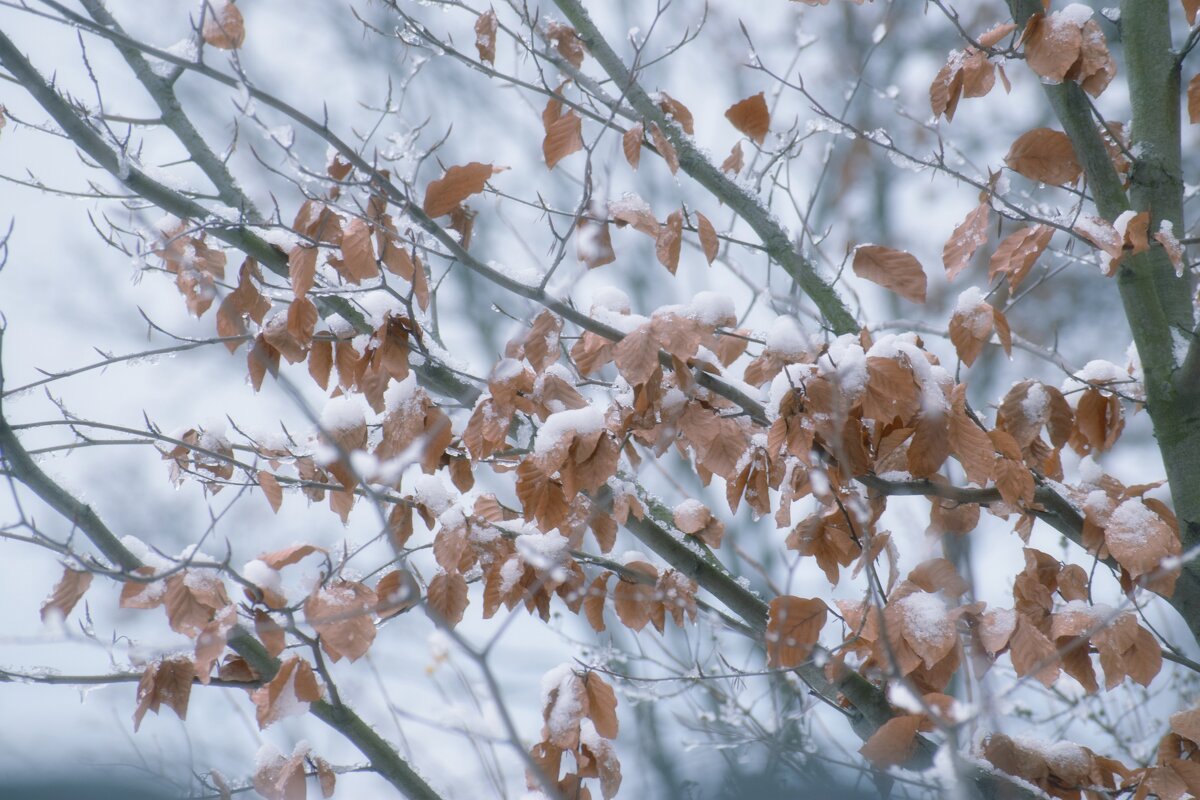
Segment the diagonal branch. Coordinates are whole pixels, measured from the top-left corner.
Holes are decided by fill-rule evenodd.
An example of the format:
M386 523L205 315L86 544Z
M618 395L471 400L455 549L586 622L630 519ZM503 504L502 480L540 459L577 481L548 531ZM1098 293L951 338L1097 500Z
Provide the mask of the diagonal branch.
M44 472L29 455L13 431L0 406L0 447L10 475L27 487L87 537L106 558L131 572L142 566L142 561L124 545L91 508L76 498ZM351 709L340 702L320 700L309 706L313 715L341 733L364 754L377 772L412 800L441 800L440 796L382 737ZM281 665L250 632L238 624L229 632L228 643L264 680L271 680ZM0 329L0 344L4 334Z
M788 234L755 197L728 177L701 152L692 141L667 120L666 116L640 85L602 35L579 0L555 0L556 5L574 26L579 37L636 111L663 131L677 151L680 167L702 186L727 205L751 226L762 240L770 256L786 270L818 307L835 334L856 333L859 327L857 321L835 289L818 274L812 262L797 252Z

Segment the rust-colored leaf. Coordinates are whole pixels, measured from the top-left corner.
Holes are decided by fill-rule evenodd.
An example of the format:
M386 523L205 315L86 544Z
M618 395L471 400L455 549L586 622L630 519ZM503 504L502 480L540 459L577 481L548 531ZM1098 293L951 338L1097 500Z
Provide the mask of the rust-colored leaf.
M456 626L462 619L469 602L467 583L461 574L441 572L433 577L428 586L427 608L435 619L442 621L450 627Z
M484 190L487 180L498 171L493 165L476 162L472 162L465 165L449 167L442 178L432 181L427 187L422 208L427 215L434 218L449 214L467 198Z
M902 764L908 761L916 750L916 735L923 720L922 715L901 715L888 720L875 731L860 748L859 752L876 767L885 768Z
M645 383L653 374L659 363L658 358L659 352L657 342L653 336L649 324L644 324L625 336L615 347L615 359L618 369L630 384L634 386Z
M378 276L379 271L374 252L372 232L369 225L362 219L356 217L349 220L344 229L341 247L343 256L337 269L344 279L355 285Z
M770 115L764 93L760 92L733 105L725 111L725 116L735 128L762 146L770 125Z
M580 116L573 110L567 112L546 126L542 147L544 159L548 169L552 169L564 158L583 149L582 126Z
M181 720L186 719L192 684L195 677L195 669L191 659L181 656L160 660L149 665L143 673L137 689L137 706L133 716L135 732L139 727L142 720L147 711L158 713L161 705L165 704L174 711Z
M744 156L740 141L733 146L729 155L723 162L721 166L722 172L729 173L736 175L740 174L744 166Z
M712 224L707 217L700 212L696 212L698 236L701 244L702 250L708 263L712 264L719 252L719 240L716 232Z
M306 713L309 704L320 699L323 693L311 665L306 661L294 656L283 662L273 678L250 695L256 709L257 722L261 730L283 717Z
M1076 157L1073 145L1069 137L1064 132L1042 127L1031 130L1023 134L1014 141L1004 160L1009 168L1032 180L1053 185L1061 185L1074 182L1082 175L1082 169Z
M798 666L807 660L818 639L828 615L828 607L821 599L809 599L792 596L781 596L773 599L770 604L766 637L769 666L789 668Z
M370 615L377 604L377 597L373 590L358 581L333 581L324 586L317 586L306 600L304 608L306 621L319 633L322 648L335 663L344 656L353 662L367 653L375 638L376 630Z
M856 275L882 286L915 303L925 303L927 279L919 260L907 252L878 245L861 245L855 249L853 260L853 269Z
M41 620L45 621L52 612L63 618L67 617L91 585L93 575L89 572L65 568L62 576L42 605L40 611Z
M475 44L480 60L494 66L495 61L496 35L498 26L497 19L494 9L489 8L487 12L480 15L475 24L474 29L476 36Z
M677 269L681 251L682 235L682 213L679 209L669 215L665 223L660 229L656 238L656 255L659 261L674 275Z
M617 700L613 688L595 672L590 672L584 677L588 701L588 715L600 736L609 739L615 739L618 734L619 725L616 712Z
M966 268L974 254L987 241L990 206L986 203L981 203L969 213L965 219L955 228L943 248L943 261L947 274L947 280L952 280Z
M240 48L244 42L245 36L244 21L241 13L231 0L216 0L211 3L206 3L206 10L202 34L204 41L211 46L221 49L231 50Z
M669 169L673 175L679 170L679 161L677 153L674 146L658 126L652 123L650 126L650 135L657 151L667 164Z
M644 134L644 127L640 121L623 134L622 141L623 152L628 162L632 168L636 170L640 162L641 146Z

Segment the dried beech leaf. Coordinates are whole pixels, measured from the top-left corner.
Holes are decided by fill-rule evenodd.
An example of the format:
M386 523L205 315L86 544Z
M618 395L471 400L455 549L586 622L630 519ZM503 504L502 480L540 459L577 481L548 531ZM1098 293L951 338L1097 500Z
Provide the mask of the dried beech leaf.
M664 225L660 228L656 241L656 255L659 261L674 275L677 269L681 251L682 237L682 213L679 209L669 215Z
M1071 139L1063 132L1044 127L1031 130L1023 134L1014 142L1004 160L1009 168L1032 180L1053 185L1061 185L1075 182L1082 174L1082 168L1077 160Z
M202 35L205 42L211 46L221 49L231 50L240 48L244 42L245 36L244 21L241 13L231 0L215 0L211 4L207 3Z
M181 720L186 720L192 684L195 677L195 669L191 659L179 656L151 663L144 671L137 690L137 706L133 715L135 732L138 728L147 710L158 713L161 705L165 704L174 711Z
M93 573L65 568L62 576L42 605L40 611L41 618L44 622L51 613L57 614L61 618L67 617L90 586L93 578Z
M564 158L583 149L582 126L580 115L572 110L564 114L546 127L543 143L543 156L548 169L552 169Z
M798 666L806 661L817 641L828 615L828 607L821 599L809 599L791 596L781 596L771 600L766 633L769 666L789 668Z
M860 245L855 250L853 260L853 269L856 275L882 286L915 303L925 303L927 279L920 262L909 253L878 245Z
M257 478L259 486L264 495L267 499L273 511L277 513L281 507L282 499L282 488L277 479L273 474L265 470L259 470L257 474Z
M711 222L701 212L696 212L698 237L707 262L711 265L718 255L720 243L716 232Z
M474 27L476 38L475 43L480 60L494 66L495 61L496 35L498 26L497 19L494 9L490 9L479 16Z
M955 228L943 249L943 260L947 273L947 280L952 280L966 268L976 251L987 241L990 206L986 203L981 203Z
M487 180L498 171L493 165L476 162L472 162L465 165L449 167L442 178L432 181L427 187L422 207L427 215L434 218L449 214L469 197L484 190Z
M623 134L622 143L624 155L631 167L636 170L640 162L641 145L644 134L644 127L642 123L638 123Z
M650 135L657 151L667 164L670 171L673 175L678 172L679 166L679 160L674 146L657 125L652 123L650 127Z
M760 92L733 105L725 111L725 116L735 128L762 146L770 125L770 115L764 93Z
M427 593L427 609L436 620L442 621L453 629L461 620L469 603L467 583L461 574L443 572L436 575L429 583Z
M917 732L923 720L922 715L904 715L891 718L879 727L860 748L859 752L876 767L885 768L902 764L908 761L915 752Z

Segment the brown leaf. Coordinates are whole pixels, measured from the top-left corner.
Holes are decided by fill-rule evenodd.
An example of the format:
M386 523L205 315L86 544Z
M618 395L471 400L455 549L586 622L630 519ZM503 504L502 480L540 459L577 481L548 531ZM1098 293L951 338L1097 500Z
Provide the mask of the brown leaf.
M1054 230L1045 224L1020 229L1006 237L998 246L989 263L989 283L998 274L1004 274L1008 276L1010 292L1014 292L1029 272L1052 238Z
M556 164L566 157L578 151L583 149L581 117L573 110L562 115L546 127L542 148L544 159L548 169L553 169Z
M734 127L760 145L762 145L770 125L770 115L764 93L760 92L733 105L725 111L725 115Z
M1200 12L1200 0L1181 0L1189 27L1194 24L1199 10Z
M314 286L318 251L316 247L298 245L291 250L288 258L289 278L295 296L299 297L304 295Z
M194 638L213 618L216 612L230 604L222 581L212 573L205 570L189 569L167 578L164 600L171 629Z
M1031 18L1023 35L1026 60L1029 67L1040 76L1054 83L1061 83L1078 60L1083 42L1082 25L1074 24L1056 12L1048 17L1038 14Z
M631 385L635 386L646 382L653 375L659 364L659 353L658 344L651 332L651 324L643 324L630 333L625 335L617 345L614 352L616 364L621 373Z
M429 582L427 593L427 609L435 620L442 621L451 628L455 627L462 619L469 602L467 583L461 574L440 572Z
M476 38L475 43L480 60L494 66L495 59L496 35L498 26L497 19L494 9L490 9L478 17L474 27Z
M616 712L617 700L613 688L595 672L588 672L584 678L588 702L588 717L592 720L597 732L601 736L608 739L615 739L618 734L618 720Z
M244 42L245 34L243 17L231 0L216 0L205 4L206 10L202 32L202 37L206 43L216 48L230 50L240 48Z
M588 713L588 694L583 681L572 669L565 665L553 671L543 678L543 682L551 681L544 692L544 697L542 738L545 742L564 750L577 750L580 743L580 722ZM551 682L557 677L557 682Z
M966 268L976 251L988 240L988 222L990 214L989 203L981 203L955 228L943 249L943 260L947 273L947 280L952 280Z
M798 666L807 660L818 639L828 615L828 606L820 599L809 599L792 596L778 596L770 602L766 637L769 666L773 668L789 668Z
M677 269L681 250L682 234L682 213L679 209L669 215L664 225L660 228L656 241L656 255L659 261L674 275Z
M147 710L158 713L161 705L165 704L174 711L181 720L186 720L188 706L192 684L195 677L195 670L192 660L180 655L172 658L160 660L149 665L143 673L137 689L137 706L133 716L135 732L138 728Z
M282 663L275 675L269 682L252 692L251 699L256 707L256 716L260 731L282 717L306 713L308 704L319 700L324 694L308 661L293 656Z
M952 392L952 407L949 431L949 439L952 452L962 465L969 481L982 487L992 475L995 462L995 449L989 437L970 417L966 411L965 385L959 383Z
M297 563L305 557L314 553L328 553L324 548L309 544L302 544L292 546L258 556L258 560L262 561L270 567L277 570L283 567Z
M577 223L575 232L576 240L577 258L586 264L589 270L615 261L615 255L607 222L601 220L581 216Z
M92 573L65 568L62 576L42 605L40 611L40 615L43 623L52 611L57 613L63 619L68 616L90 586L93 578Z
M449 167L441 178L431 182L427 187L422 208L427 215L434 218L449 214L467 198L484 190L487 180L498 171L493 165L476 162L472 162L465 165Z
M404 612L416 606L421 600L420 587L411 573L403 569L396 569L380 578L375 587L378 603L375 610L381 619L386 619Z
M377 597L373 590L359 582L340 580L322 586L318 585L306 600L304 608L306 620L319 634L322 648L335 663L344 656L352 662L366 654L375 638L376 630L370 615L377 604Z
M687 135L694 135L694 121L693 116L687 107L664 92L659 92L659 108L678 124Z
M373 238L370 226L363 220L356 217L349 220L344 230L341 246L343 256L340 265L334 262L339 274L351 283L357 285L361 282L378 276L379 272L373 247Z
M876 767L885 768L902 764L908 761L916 750L916 735L923 720L922 715L901 715L888 720L875 731L860 748L859 752Z
M1060 663L1055 645L1023 615L1018 615L1015 631L1009 643L1011 659L1018 676L1023 677L1032 674L1047 687L1053 684L1059 675Z
M719 251L719 240L716 232L711 222L701 212L696 212L698 237L700 241L702 250L706 258L707 262L711 265L717 256Z
M977 290L968 289L960 297L949 324L949 335L959 357L968 368L973 364L991 337L996 321L994 309Z
M285 758L271 747L271 757L260 757L252 780L255 791L268 800L306 800L307 794L306 789L305 758L308 753L307 746L302 744L297 746L291 757Z
M860 245L854 250L853 267L855 274L884 287L915 303L925 303L927 279L920 262L909 253L878 245Z
M657 151L667 164L669 169L673 175L679 170L679 160L674 146L657 125L652 123L650 127L650 135Z
M743 152L740 141L733 146L729 155L723 162L721 166L722 172L731 173L736 176L741 172L744 166L744 159Z
M649 206L644 200L635 194L626 194L620 200L608 202L608 212L619 228L630 224L635 229L657 240L660 227Z
M273 511L278 513L280 507L282 502L282 488L277 479L273 474L265 470L259 470L257 474L257 479L261 490L268 501Z
M644 134L644 127L642 123L637 123L624 133L622 139L623 152L628 162L632 168L636 170L640 162L641 145Z
M557 22L552 22L547 25L546 32L546 37L554 43L559 54L576 68L581 67L586 51L582 41L571 26Z
M335 792L336 786L336 774L331 766L325 759L318 757L313 757L312 759L317 775L323 798L332 798Z
M1077 160L1071 139L1063 132L1044 127L1031 130L1023 134L1014 142L1005 158L1005 162L1011 169L1032 180L1053 185L1072 183L1082 175L1082 168Z

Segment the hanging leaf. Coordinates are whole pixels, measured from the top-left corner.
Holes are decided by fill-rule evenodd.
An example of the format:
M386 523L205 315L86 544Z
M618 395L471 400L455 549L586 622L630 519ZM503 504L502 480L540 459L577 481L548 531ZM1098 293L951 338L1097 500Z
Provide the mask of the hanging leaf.
M1071 184L1081 176L1083 170L1076 157L1073 145L1067 134L1048 128L1037 128L1023 134L1014 142L1004 160L1009 168L1034 181L1055 185Z
M431 182L426 189L423 205L424 212L429 216L434 218L449 214L467 198L484 190L487 180L502 169L489 164L472 162L465 165L449 167L441 178Z
M495 60L496 34L498 26L497 19L494 9L490 9L479 16L474 27L476 38L475 44L481 61L494 65Z
M764 93L760 92L733 105L725 111L725 116L735 128L753 140L761 146L769 130L770 122L770 115Z
M231 0L217 0L211 3L206 3L205 18L201 36L207 44L220 49L233 50L241 47L245 38L244 21L241 13Z
M681 251L682 235L682 213L679 209L669 215L666 222L660 229L656 238L656 255L659 261L674 275L677 269Z
M630 166L636 170L640 162L641 145L644 135L644 127L642 123L637 123L624 133L622 139L623 152Z
M657 125L651 124L650 129L651 138L659 154L667 164L669 169L673 175L677 173L680 163L674 146Z
M798 666L807 660L818 639L828 615L828 608L822 600L787 596L781 596L773 599L770 603L766 636L769 666L773 668L789 668Z
M985 202L980 204L968 214L966 218L955 228L943 249L943 260L947 273L947 280L952 280L964 270L977 250L986 243L988 234L989 204Z
M567 112L546 127L543 143L543 156L548 169L551 169L564 158L584 148L582 136L581 118L574 110Z
M61 618L67 617L91 585L93 575L89 572L65 568L62 576L42 605L40 611L41 618L44 622L53 610Z
M698 237L707 262L711 265L716 258L719 252L719 240L716 232L711 222L701 212L696 212Z
M925 303L927 279L920 262L909 253L878 245L860 245L855 249L853 259L853 271L860 277L878 284L915 303Z

